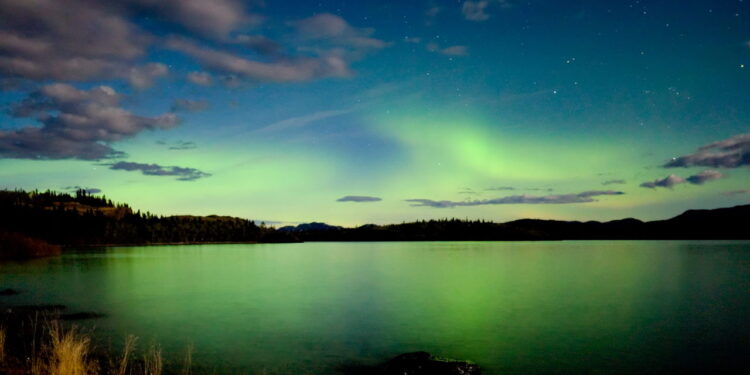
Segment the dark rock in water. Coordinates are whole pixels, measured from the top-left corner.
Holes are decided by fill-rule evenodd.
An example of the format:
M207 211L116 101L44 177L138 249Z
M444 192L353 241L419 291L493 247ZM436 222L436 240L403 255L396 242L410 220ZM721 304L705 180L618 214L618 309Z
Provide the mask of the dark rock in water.
M105 317L107 315L93 312L78 312L80 313L61 314L59 318L62 320L77 320L96 319Z
M16 295L20 293L19 291L13 289L7 288L5 289L1 289L0 292L0 296L7 296Z
M414 352L400 355L387 362L379 373L383 375L480 375L480 369L476 364L469 362L435 357L426 352Z
M48 304L50 305L33 305L11 306L7 310L13 311L17 313L23 313L46 312L54 312L67 309L65 305Z

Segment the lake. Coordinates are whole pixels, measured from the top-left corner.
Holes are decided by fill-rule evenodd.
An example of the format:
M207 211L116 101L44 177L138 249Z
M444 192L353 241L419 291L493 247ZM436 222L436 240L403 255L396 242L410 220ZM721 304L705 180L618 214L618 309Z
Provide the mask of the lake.
M196 371L239 374L335 374L345 364L376 364L403 352L424 350L440 356L474 360L486 374L632 374L698 372L737 368L750 369L750 241L566 241L562 242L470 242L324 243L119 247L65 254L61 257L28 262L0 264L0 288L15 288L23 293L0 299L5 304L65 304L70 312L87 311L106 313L106 318L78 322L93 329L101 340L117 347L127 333L139 336L141 349L151 341L159 343L168 359L180 362L188 345L193 344Z

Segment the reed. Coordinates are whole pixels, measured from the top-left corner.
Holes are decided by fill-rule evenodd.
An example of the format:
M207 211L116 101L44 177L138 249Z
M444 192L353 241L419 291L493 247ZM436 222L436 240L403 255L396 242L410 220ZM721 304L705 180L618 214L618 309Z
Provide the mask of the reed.
M144 356L144 375L161 375L163 368L163 362L161 354L161 349L153 343Z
M50 323L49 331L50 335L50 343L47 352L47 373L50 375L84 375L95 374L97 369L96 363L89 358L90 337L78 333L76 328L64 329L57 323Z
M4 327L0 326L0 364L4 363L5 357L5 347L6 335L6 331Z
M112 364L110 367L112 370L112 375L126 375L131 356L134 350L138 338L132 335L128 335L125 340L122 355L118 364L116 365Z

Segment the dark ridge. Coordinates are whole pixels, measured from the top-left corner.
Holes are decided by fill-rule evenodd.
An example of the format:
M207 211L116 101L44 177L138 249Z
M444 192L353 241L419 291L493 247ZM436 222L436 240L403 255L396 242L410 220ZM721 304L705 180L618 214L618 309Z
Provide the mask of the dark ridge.
M434 220L385 225L366 224L352 229L315 222L279 228L260 226L249 220L224 216L157 216L132 210L127 204L116 204L103 197L92 196L80 189L75 195L51 192L0 191L0 258L51 255L59 253L59 246L135 245L162 244L322 241L484 241L583 240L668 239L750 239L750 232L745 228L750 220L750 205L708 210L689 210L671 219L645 222L632 218L603 222L524 219L501 223L452 219Z

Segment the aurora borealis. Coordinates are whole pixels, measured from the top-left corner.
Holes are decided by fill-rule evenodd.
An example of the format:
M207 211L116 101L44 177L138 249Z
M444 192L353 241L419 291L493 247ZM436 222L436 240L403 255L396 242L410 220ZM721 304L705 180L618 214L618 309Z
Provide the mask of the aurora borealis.
M0 0L0 188L63 190L78 187L99 190L110 198L156 214L217 214L244 217L273 224L320 221L344 226L450 217L503 221L526 217L587 220L605 220L632 217L649 220L669 217L691 208L711 208L750 203L750 1L556 1L540 0L414 1L349 1L125 0L111 3L88 0Z

